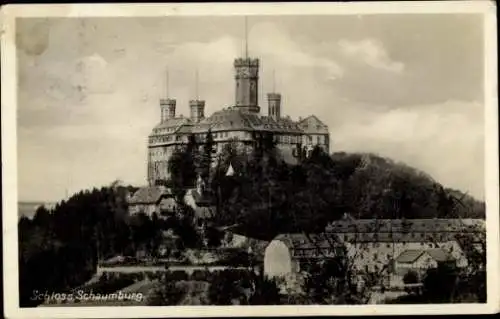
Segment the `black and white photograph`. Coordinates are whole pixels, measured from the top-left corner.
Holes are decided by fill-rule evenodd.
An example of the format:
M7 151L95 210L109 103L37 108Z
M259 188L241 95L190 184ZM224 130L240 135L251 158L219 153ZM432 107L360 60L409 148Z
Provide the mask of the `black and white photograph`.
M273 314L359 314L373 311L406 314L433 312L467 313L465 306L478 312L498 312L498 123L496 69L495 3L486 1L465 2L427 3L413 7L407 3L360 3L232 4L122 5L62 5L52 11L41 5L3 7L2 64L2 85L9 98L2 98L3 247L6 306L11 318L33 315L44 317L182 316L186 314L226 316ZM300 308L313 305L334 307Z

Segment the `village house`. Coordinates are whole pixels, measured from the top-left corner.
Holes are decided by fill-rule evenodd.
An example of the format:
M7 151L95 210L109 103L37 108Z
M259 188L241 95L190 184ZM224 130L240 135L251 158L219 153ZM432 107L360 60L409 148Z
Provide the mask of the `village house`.
M174 211L177 205L170 190L163 186L152 186L150 187L144 187L140 188L129 198L128 203L129 215L135 215L141 213L143 213L150 217L155 213L159 215L164 211Z
M139 188L128 200L129 215L132 216L142 212L151 217L155 213L160 217L177 212L179 206L171 190L164 186L147 186ZM184 198L184 203L193 209L197 226L202 228L204 221L212 219L215 215L215 208L213 204L213 200L204 195L203 181L199 178L195 189L187 189Z
M435 248L433 249L409 249L402 252L395 260L394 271L399 275L403 276L410 271L414 271L421 276L424 275L425 271L432 268L437 268L441 264L447 264L451 266L456 266L457 260L445 250L441 248Z

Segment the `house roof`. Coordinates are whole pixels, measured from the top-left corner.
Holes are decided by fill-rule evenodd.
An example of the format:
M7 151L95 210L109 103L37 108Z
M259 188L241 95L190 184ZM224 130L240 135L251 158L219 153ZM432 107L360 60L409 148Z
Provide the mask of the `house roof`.
M391 232L395 233L400 232L464 232L477 232L484 228L484 220L479 219L475 220L447 219L408 219L404 220L400 219L342 219L333 222L328 225L325 231L330 232L330 231L339 233L354 232L380 232Z
M396 259L397 262L402 263L412 263L416 261L420 256L424 254L424 250L416 249L410 249L402 252Z
M176 205L177 204L176 200L172 197L166 197L160 196L159 205L163 208L168 207L172 207Z
M447 252L441 248L435 248L433 249L411 249L403 251L396 259L397 262L402 263L413 263L424 254L427 254L436 261L441 262L450 261L448 260L453 260L453 257Z
M439 262L443 262L453 260L453 258L449 253L444 250L440 248L436 248L432 249L427 249L426 252L428 254L435 260Z
M324 233L316 234L310 234L307 236L302 233L293 233L291 234L281 234L274 238L273 241L277 240L282 242L289 248L293 258L323 258L325 254L329 254L332 252L332 248L335 250L343 246L343 244L335 234L328 234Z
M163 186L145 186L147 187L142 187L137 190L128 201L129 204L156 204L160 200L162 196L171 195L169 190Z

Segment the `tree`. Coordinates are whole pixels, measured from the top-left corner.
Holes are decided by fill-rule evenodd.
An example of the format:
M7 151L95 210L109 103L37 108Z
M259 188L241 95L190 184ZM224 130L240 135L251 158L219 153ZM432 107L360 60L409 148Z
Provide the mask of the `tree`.
M222 271L213 273L208 292L208 297L211 305L231 305L236 300L240 301L243 297L243 293L242 289L244 288L241 282L243 279L243 274L241 271L227 270Z
M208 181L210 176L211 166L213 161L213 157L216 152L214 148L215 144L211 130L209 129L206 135L204 142L201 156L199 165L199 169L200 175L203 180Z
M259 276L253 275L252 279L254 282L253 284L255 288L254 291L249 300L249 304L254 305L277 305L281 304L281 300L280 291L275 280L267 278L263 276Z
M49 226L50 216L50 211L46 209L44 205L37 207L33 220L33 223L41 227L47 227Z
M428 302L433 303L447 303L451 302L452 298L453 291L456 284L457 275L457 269L446 264L438 264L438 267L429 269L426 273L423 280L423 293Z
M194 186L196 179L196 170L195 161L196 143L194 139L190 138L186 147L176 150L172 155L168 162L168 167L170 174L170 179L173 192L177 202L183 202L186 189Z
M164 280L161 287L155 290L152 295L148 300L148 306L166 306L177 305L183 300L187 293L186 289L183 286L176 284L176 281Z
M211 226L213 227L208 226L206 230L207 245L210 247L216 247L220 246L224 237L224 233L218 230L215 227Z

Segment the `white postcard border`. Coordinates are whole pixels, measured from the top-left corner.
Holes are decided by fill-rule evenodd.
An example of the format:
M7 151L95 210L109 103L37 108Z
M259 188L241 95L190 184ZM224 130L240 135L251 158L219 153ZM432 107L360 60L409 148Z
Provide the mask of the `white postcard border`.
M494 1L463 1L423 2L404 2L334 3L277 3L161 4L143 4L139 5L123 4L35 5L12 5L2 7L1 17L2 25L1 50L2 68L2 101L1 107L2 129L3 242L4 262L4 295L5 315L9 318L100 318L123 317L135 318L152 317L195 317L276 316L412 314L473 314L498 312L500 307L499 281L499 210L498 127L496 13ZM387 14L398 14L403 13L484 13L485 29L484 35L485 43L485 162L487 250L487 304L403 305L324 306L209 306L129 307L74 307L19 308L18 283L17 200L17 148L16 125L17 85L15 39L15 17L134 17L208 15L302 15Z

